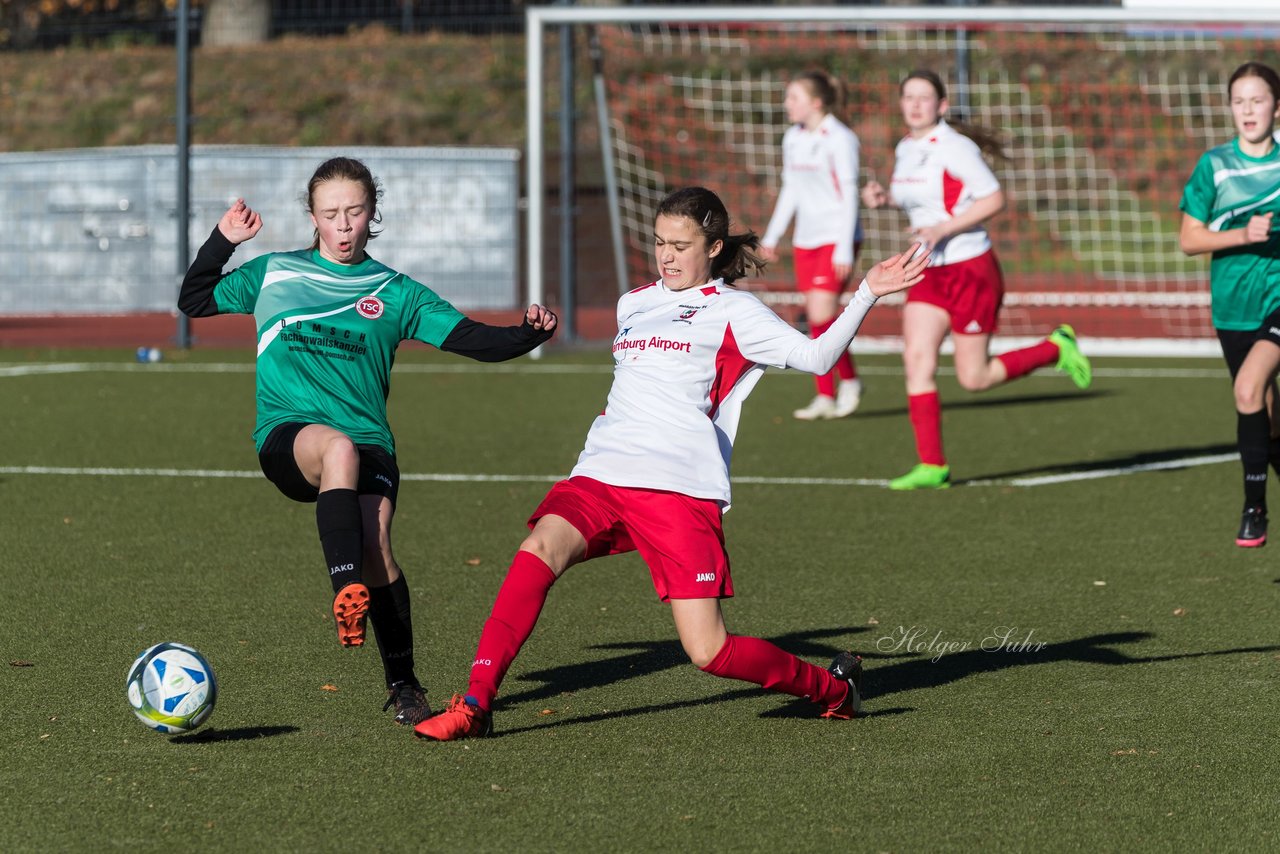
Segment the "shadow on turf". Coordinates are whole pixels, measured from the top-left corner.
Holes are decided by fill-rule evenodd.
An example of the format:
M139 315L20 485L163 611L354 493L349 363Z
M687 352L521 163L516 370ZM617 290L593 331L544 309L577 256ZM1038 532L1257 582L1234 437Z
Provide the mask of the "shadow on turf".
M299 728L295 726L284 725L276 726L243 727L230 729L207 728L198 732L171 737L170 742L183 744L192 743L210 743L252 740L266 738L298 732Z
M532 702L556 697L567 691L601 687L679 667L691 666L678 640L660 640L597 645L589 648L603 650L636 650L629 654L602 660L589 661L532 672L519 677L521 682L540 682L541 686L503 696L498 708L507 703ZM803 658L814 660L829 659L846 647L820 643L819 639L850 636L870 629L866 627L852 628L834 628L800 631L773 637L768 640L785 650Z
M1092 635L1066 642L1045 642L1043 648L1013 651L972 649L934 657L927 651L909 660L876 666L869 663L864 681L868 698L878 698L899 692L937 687L961 680L976 674L994 672L1014 667L1075 662L1114 666L1140 664L1234 654L1272 652L1280 650L1280 646L1263 646L1140 657L1107 647L1142 642L1155 636L1149 632L1117 632ZM863 659L878 657L873 653Z
M1022 666L1078 662L1112 666L1150 663L1213 656L1280 651L1280 646L1264 646L1141 657L1108 647L1141 642L1155 637L1151 632L1118 632L1092 635L1066 642L1046 642L1041 650L1009 651L974 649L933 657L927 652L907 660L876 665L870 662L862 685L870 707L862 717L875 718L914 712L914 707L876 708L878 699L903 691L940 687L976 675ZM539 701L583 688L604 686L688 663L676 640L603 645L599 649L640 649L633 655L539 671L523 677L525 681L542 681L544 686L504 698L506 703ZM498 736L564 726L584 724L744 699L774 693L752 687L732 690L704 698L601 712L494 732ZM812 641L813 637L829 637L870 630L862 629L829 629L785 635L774 640L778 645L807 658L833 655L836 649ZM816 719L812 703L794 699L759 717ZM895 657L863 653L865 659Z
M1160 450L1147 451L1101 460L1094 460L1073 464L1055 464L1041 467L986 473L976 480L999 480L1036 475L1082 473L1176 461L1192 457L1233 453L1239 449L1236 444L1214 444L1200 446L1171 448ZM956 484L964 483L964 480L956 480Z
M1040 394L1002 397L983 396L944 401L947 411L972 408L1008 407L1037 404L1096 399L1113 395L1112 391L1095 389L1087 391L1079 391L1049 394ZM857 420L862 420L887 417L900 417L908 415L908 410L905 406L895 408L859 409L857 416Z

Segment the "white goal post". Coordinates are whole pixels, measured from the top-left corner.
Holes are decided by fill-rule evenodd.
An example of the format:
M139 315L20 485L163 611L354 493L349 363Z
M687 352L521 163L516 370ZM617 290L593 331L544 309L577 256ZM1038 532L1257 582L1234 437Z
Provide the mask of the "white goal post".
M851 123L863 139L863 172L892 167L892 142L901 132L901 120L885 93L909 67L931 67L964 44L968 67L935 68L964 98L969 120L1011 134L1010 162L997 170L1015 209L992 223L993 240L1018 249L1000 254L1010 283L1001 320L1004 341L1031 340L1050 315L1074 321L1096 354L1210 355L1218 352L1208 319L1208 259L1182 257L1176 242L1180 190L1201 152L1232 137L1224 83L1232 68L1249 58L1280 65L1280 3L1264 8L897 7L817 6L749 7L718 6L529 7L526 12L527 209L526 262L530 302L545 302L543 232L548 201L544 160L547 27L592 25L636 41L645 60L607 76L615 92L631 74L637 94L657 79L705 133L682 147L682 159L696 158L705 139L707 160L725 175L743 175L743 200L726 198L730 213L760 234L777 189L777 151L785 124L780 104L788 70L751 57L782 56L792 74L823 63L823 58L873 54L877 76L854 71L866 109ZM610 115L624 198L612 215L624 217L632 251L640 258L655 197L698 178L681 172L661 140L622 115ZM863 216L869 234L862 261L883 257L900 240L900 223L879 211ZM887 322L858 339L857 350L897 348L896 327ZM766 294L776 307L793 306L797 296L781 286ZM1059 43L1063 61L1081 72L1077 80L1054 65ZM1153 159L1144 173L1129 161ZM1115 85L1097 69L1111 67ZM817 60L803 65L810 44ZM725 59L712 56L732 41Z

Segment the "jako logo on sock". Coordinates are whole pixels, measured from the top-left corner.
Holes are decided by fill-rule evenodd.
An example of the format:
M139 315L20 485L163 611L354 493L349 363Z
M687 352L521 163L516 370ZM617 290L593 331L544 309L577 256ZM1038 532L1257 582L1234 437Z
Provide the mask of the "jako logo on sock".
M347 572L354 571L354 564L352 563L345 564L332 567L329 568L331 576L335 575L342 572Z

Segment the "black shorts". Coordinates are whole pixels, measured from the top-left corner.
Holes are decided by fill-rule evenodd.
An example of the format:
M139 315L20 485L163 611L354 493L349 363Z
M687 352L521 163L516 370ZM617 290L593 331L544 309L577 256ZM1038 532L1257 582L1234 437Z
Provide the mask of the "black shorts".
M259 462L265 476L288 498L301 502L316 502L318 495L318 488L310 484L299 469L292 449L297 435L307 424L295 422L286 422L274 428L268 435L259 453ZM395 457L379 446L367 444L356 444L360 457L360 468L357 489L359 495L371 494L386 496L394 507L397 499L400 474Z

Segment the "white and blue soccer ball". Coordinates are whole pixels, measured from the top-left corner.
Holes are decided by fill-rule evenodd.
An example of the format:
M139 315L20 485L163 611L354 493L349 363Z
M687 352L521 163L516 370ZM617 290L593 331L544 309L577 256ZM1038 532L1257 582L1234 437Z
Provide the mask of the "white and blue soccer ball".
M215 676L207 660L195 649L178 643L166 642L152 646L139 654L129 671L126 683L128 701L137 717L149 727L163 733L183 733L196 729L208 719L214 708L217 692Z

